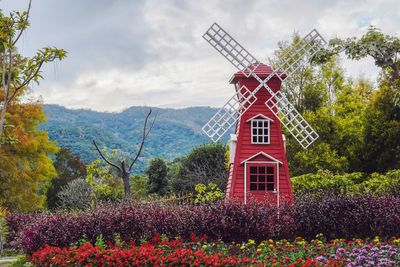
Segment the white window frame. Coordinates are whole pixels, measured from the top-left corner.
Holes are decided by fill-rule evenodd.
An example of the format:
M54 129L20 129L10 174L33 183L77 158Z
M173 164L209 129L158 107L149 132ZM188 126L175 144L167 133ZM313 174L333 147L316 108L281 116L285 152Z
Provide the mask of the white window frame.
M251 125L251 144L270 144L270 128L271 124L270 123L271 121L267 119L253 119L250 121ZM264 134L265 126L264 122L265 123L267 123L268 131L267 130L267 135ZM262 135L259 135L258 132L259 129L263 129L262 130ZM264 137L267 136L268 138L268 142L264 142ZM259 136L262 136L262 142L259 142L258 139ZM254 129L253 123L254 122L256 122L257 126ZM257 122L262 122L262 124L261 128L257 125L260 123ZM257 142L253 141L253 137L258 137L256 138ZM255 129L257 130L256 132L258 133L254 134L253 131Z

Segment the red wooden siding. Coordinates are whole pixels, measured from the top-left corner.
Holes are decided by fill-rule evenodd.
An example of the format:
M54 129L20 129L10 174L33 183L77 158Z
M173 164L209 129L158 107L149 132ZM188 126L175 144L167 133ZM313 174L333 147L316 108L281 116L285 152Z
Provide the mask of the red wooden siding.
M278 174L279 180L279 188L280 202L285 201L293 202L293 197L283 140L281 126L279 120L268 108L265 103L271 96L265 88L261 88L256 94L257 100L241 117L236 128L236 133L238 137L235 154L234 162L230 169L227 190L227 197L244 201L244 188L245 166L242 162L260 152L263 152L280 161ZM258 114L261 114L274 120L270 124L270 144L251 144L251 123L246 121ZM239 88L244 85L250 90L254 90L259 84L254 78L247 78L241 73L236 73L231 80L232 83L238 83ZM276 202L277 193L267 192L267 190L265 195L261 194L251 194L255 199L262 200L266 197L269 201ZM261 78L265 78L272 72L268 66L261 64L256 72ZM271 79L268 83L271 89L275 92L280 89L280 80L276 77ZM266 161L271 162L272 160L261 155L256 158L250 160L249 162L260 161ZM250 197L249 191L249 184L247 184L247 201Z

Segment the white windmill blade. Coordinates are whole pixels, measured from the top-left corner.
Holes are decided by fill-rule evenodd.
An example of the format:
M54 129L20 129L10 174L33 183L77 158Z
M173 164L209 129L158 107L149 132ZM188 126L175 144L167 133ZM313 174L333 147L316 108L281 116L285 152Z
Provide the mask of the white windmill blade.
M289 101L284 94L279 91L268 99L265 103L270 110L275 114L280 121L283 126L288 130L299 143L305 149L315 141L319 136L316 132L311 126L295 108Z
M208 42L220 53L234 66L240 71L247 77L248 77L253 73L253 69L256 69L260 63L256 58L252 55L241 45L216 23L213 23L203 36L204 39ZM252 69L248 68L251 66L255 67Z
M217 142L237 121L240 117L257 99L253 93L245 86L242 86L236 93L235 95L231 97L217 113L203 126L202 130L212 141Z

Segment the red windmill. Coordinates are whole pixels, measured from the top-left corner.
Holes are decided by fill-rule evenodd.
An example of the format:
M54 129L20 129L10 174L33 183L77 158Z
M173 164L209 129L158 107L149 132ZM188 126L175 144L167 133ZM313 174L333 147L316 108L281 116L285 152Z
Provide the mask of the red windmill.
M281 83L307 61L306 58L312 57L326 42L315 29L307 35L295 46L291 48L277 61L275 69L259 62L244 48L215 22L203 36L211 45L239 70L229 81L235 85L235 94L228 101L207 123L202 130L216 143L232 126L236 125L235 134L231 134L230 144L231 158L229 174L226 191L226 197L240 200L246 203L251 197L262 201L266 200L278 205L282 201L293 201L289 172L287 163L284 139L282 134L281 123L305 149L317 139L318 135L288 100L284 94L280 91Z

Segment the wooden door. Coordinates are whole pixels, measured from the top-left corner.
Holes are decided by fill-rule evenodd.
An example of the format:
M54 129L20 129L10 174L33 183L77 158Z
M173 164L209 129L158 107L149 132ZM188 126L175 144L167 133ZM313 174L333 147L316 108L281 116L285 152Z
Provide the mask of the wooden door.
M246 165L246 175L247 199L249 200L252 198L262 201L266 200L275 204L277 199L278 183L277 185L278 177L278 172L277 164L273 162L248 162Z

